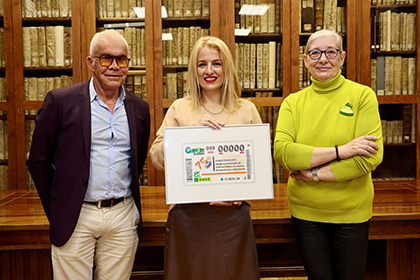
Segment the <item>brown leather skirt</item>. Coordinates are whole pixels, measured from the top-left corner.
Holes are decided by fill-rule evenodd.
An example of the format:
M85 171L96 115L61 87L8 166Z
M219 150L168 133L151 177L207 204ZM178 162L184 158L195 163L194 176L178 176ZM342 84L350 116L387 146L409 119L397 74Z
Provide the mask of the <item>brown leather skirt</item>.
M241 206L223 207L211 206L207 203L176 205L169 213L166 229L165 252L164 262L165 270L165 279L170 280L250 280L259 280L259 268L254 233L248 204L244 202Z

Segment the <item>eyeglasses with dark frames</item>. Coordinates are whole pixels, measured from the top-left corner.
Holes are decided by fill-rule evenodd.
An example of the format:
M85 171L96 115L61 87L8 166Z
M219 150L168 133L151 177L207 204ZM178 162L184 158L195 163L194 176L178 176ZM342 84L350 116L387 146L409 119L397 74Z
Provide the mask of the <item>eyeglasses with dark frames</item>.
M334 48L330 48L324 51L318 50L317 49L311 50L307 52L310 58L314 60L317 60L321 58L322 54L326 54L324 55L329 59L333 59L338 56L338 55L341 51L340 49Z
M120 68L124 68L128 67L130 60L130 59L124 56L115 56L103 55L101 56L91 56L94 58L99 58L100 65L104 67L109 67L113 62L115 60L117 64Z

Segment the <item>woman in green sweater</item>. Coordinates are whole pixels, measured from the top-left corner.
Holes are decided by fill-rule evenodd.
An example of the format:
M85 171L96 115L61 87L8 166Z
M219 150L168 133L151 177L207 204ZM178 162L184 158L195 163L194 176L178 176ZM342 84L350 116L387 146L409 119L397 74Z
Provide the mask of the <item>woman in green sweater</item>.
M383 149L381 125L376 96L372 89L349 80L343 77L340 69L344 62L346 54L342 49L342 38L333 31L323 30L313 33L308 40L303 60L311 75L311 86L288 96L282 104L279 115L274 146L274 159L290 172L288 183L288 201L297 244L309 279L331 280L342 279L363 280L367 254L369 221L372 215L372 207L374 192L371 173L382 161Z

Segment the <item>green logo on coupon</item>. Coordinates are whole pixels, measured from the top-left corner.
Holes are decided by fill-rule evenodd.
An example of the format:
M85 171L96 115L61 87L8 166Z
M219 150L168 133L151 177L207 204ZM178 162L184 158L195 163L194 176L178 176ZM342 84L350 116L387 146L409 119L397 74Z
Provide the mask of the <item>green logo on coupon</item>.
M193 148L187 147L185 150L185 151L187 154L191 154L191 153L195 155L204 155L204 149L199 147L197 148Z

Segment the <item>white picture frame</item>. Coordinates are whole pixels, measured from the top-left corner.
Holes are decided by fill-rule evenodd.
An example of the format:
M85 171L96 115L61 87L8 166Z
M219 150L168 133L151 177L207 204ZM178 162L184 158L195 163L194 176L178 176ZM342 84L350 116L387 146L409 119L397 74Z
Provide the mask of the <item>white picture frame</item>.
M213 129L206 126L180 127L163 127L164 146L166 202L168 204L197 203L215 201L231 201L269 199L274 199L272 168L272 162L269 124L250 124L246 125L227 125L219 129Z

